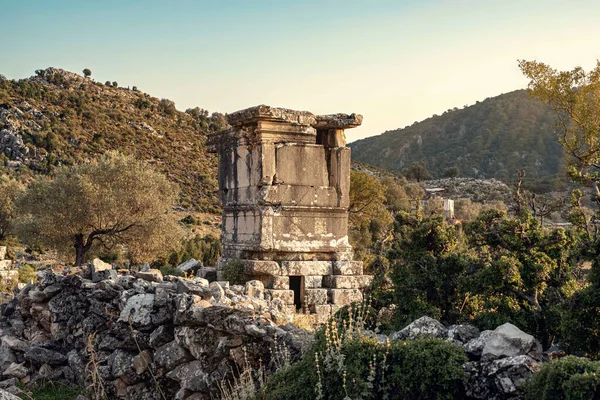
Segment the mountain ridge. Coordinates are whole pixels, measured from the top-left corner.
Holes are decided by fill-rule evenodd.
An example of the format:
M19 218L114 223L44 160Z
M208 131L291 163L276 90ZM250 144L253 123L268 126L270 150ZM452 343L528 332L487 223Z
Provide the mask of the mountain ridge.
M505 182L513 180L515 170L526 169L528 179L545 182L553 186L564 174L564 153L555 136L555 116L549 108L539 101L531 98L525 90L517 90L493 97L461 109L455 108L400 129L387 131L379 135L355 141L349 144L352 149L353 160L397 172L404 172L414 162L425 162L428 170L436 178L442 178L447 168L458 167L460 176L475 178L496 178Z

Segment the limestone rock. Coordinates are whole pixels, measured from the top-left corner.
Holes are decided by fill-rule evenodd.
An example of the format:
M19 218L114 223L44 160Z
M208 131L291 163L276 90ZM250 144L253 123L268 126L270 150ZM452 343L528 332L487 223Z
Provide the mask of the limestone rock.
M151 282L155 282L159 283L163 281L163 276L160 270L156 269L150 269L147 271L141 271L136 274L137 278L145 280Z
M171 370L182 364L192 360L193 358L189 352L182 347L178 345L176 341L171 341L173 342L168 343L157 349L154 355L154 359L157 364L163 366L167 368L167 370Z
M146 371L152 362L152 352L147 349L139 354L133 357L132 361L133 367L138 375L139 375Z
M448 327L448 338L462 342L462 343L466 343L473 339L479 337L480 333L479 329L473 325L465 324L460 324L458 325L452 325Z
M197 260L193 258L190 259L178 265L176 268L186 273L190 273L194 271L196 269L202 266L200 262Z
M490 330L482 331L479 336L465 343L464 349L471 360L478 360L481 358L483 350L487 341L494 332Z
M66 356L56 351L37 346L31 348L25 352L24 357L26 360L39 365L47 364L52 366L66 364L67 360Z
M150 293L141 294L135 295L129 298L119 317L119 321L128 323L130 318L132 323L136 325L147 325L152 322L151 315L154 304L155 295Z
M391 340L400 340L420 338L424 337L443 338L447 337L448 331L440 322L427 316L425 316L416 320L400 331L394 332L389 335Z
M203 391L209 386L209 375L203 370L201 362L196 360L179 366L167 374L168 377L178 382L182 388L191 390L192 391Z
M0 261L4 260L7 252L7 247L5 246L0 246Z
M23 378L29 374L28 368L24 366L24 363L11 363L2 373L2 375L13 377L20 379Z
M21 400L20 398L2 389L0 389L0 400Z
M486 341L481 355L491 354L499 357L504 356L508 357L529 354L533 354L537 359L541 359L542 348L538 341L532 336L522 331L515 326L509 323L505 323L495 329Z
M248 296L254 297L260 299L264 299L264 290L265 292L264 284L260 281L256 280L252 280L245 283L245 294Z

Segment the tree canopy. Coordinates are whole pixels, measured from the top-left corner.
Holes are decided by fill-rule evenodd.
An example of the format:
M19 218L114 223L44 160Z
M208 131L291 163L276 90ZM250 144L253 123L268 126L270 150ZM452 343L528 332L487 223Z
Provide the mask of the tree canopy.
M0 241L5 239L12 231L14 227L16 212L15 201L22 192L24 188L22 184L15 180L4 176L0 176Z
M177 188L161 174L142 161L116 152L109 152L94 160L74 166L64 166L57 169L54 178L41 177L31 185L19 204L24 221L20 229L22 240L54 248L65 254L74 251L76 265L83 264L91 251L115 251L120 245L133 260L140 262L153 260L156 256L171 250L179 236L179 228L175 219L169 213L177 198Z

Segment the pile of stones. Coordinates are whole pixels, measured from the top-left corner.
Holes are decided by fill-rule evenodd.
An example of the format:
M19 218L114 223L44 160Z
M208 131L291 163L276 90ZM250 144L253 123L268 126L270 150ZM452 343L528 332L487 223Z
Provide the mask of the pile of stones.
M98 390L104 390L109 398L136 399L209 399L217 394L221 384L247 365L263 365L268 372L278 364L298 359L312 341L312 334L289 323L291 310L278 299L266 300L264 286L260 281L250 281L243 285L230 285L226 282L209 282L202 278L189 279L162 275L158 270L148 269L132 274L128 271L118 271L98 259L86 267L68 269L59 274L46 270L38 273L38 283L28 285L16 293L12 300L2 305L0 324L1 343L0 348L0 388L18 394L17 382L29 385L49 380L82 385L99 385Z

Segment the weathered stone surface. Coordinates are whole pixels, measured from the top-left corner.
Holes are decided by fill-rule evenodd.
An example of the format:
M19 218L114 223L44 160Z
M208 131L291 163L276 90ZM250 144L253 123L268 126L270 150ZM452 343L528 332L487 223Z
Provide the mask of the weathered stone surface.
M357 302L362 302L363 298L362 292L357 289L329 289L329 299L332 304L339 305L346 305Z
M133 367L138 375L142 374L146 371L152 362L152 352L148 348L132 358Z
M293 290L282 290L270 289L266 289L267 299L272 300L279 299L285 304L290 305L294 304L294 294Z
M395 340L399 340L412 339L424 337L443 338L447 338L448 331L440 322L427 316L425 316L416 320L401 330L390 334L390 339Z
M137 278L145 280L151 282L157 282L159 283L163 281L163 276L160 270L156 269L149 269L148 271L142 272L141 271L136 274Z
M365 288L371 284L373 277L369 275L343 276L345 275L330 275L324 277L324 285L325 287L341 289L361 289Z
M7 271L11 268L12 262L11 260L0 260L0 271Z
M132 324L139 325L149 325L152 321L151 314L153 310L155 295L150 293L141 294L135 295L129 298L119 317L119 321L128 323L131 319Z
M189 273L202 266L200 262L197 260L193 258L190 259L178 265L176 268L184 272Z
M306 306L319 305L323 305L327 304L328 300L328 289L305 289L304 294L305 294L304 298Z
M282 271L284 275L293 276L301 276L330 275L332 271L332 263L328 261L282 261Z
M264 299L264 295L265 291L264 284L260 281L256 280L252 280L245 283L245 294L248 296L254 297L260 299Z
M474 399L502 399L523 398L523 393L524 385L534 372L535 373L540 367L534 359L526 355L520 355L487 361L466 363L464 367L468 377L466 388L466 395Z
M268 289L284 290L288 290L290 289L289 284L289 277L287 276L274 276L269 279Z
M363 263L359 261L335 261L332 263L333 271L333 275L363 275Z
M30 347L30 345L27 341L19 339L15 337L7 336L3 336L1 340L2 340L2 345L5 346L10 349L19 351L23 352L27 351Z
M166 344L174 339L174 332L172 326L165 325L161 325L156 329L152 332L149 338L149 342L150 346L156 349Z
M43 347L35 346L26 351L24 355L25 360L38 364L61 365L67 363L67 357L59 352L44 348Z
M505 323L494 330L486 341L481 355L491 354L498 356L506 356L508 357L528 354L535 355L536 358L541 359L541 355L542 351L541 346L537 340L531 335L525 333L515 326L509 323Z
M458 325L452 325L448 327L448 338L450 339L457 340L463 343L466 343L478 337L479 337L480 333L479 329L473 325L465 324Z
M168 377L178 382L182 388L191 390L192 391L203 391L209 386L209 376L203 369L201 362L196 360L179 366L167 374Z
M0 246L0 261L4 260L7 252L7 247L5 246Z
M180 365L187 362L192 360L193 358L189 352L178 344L176 341L171 341L173 342L168 343L157 349L154 355L154 359L157 364L166 367L169 371Z
M116 280L118 277L117 271L116 271L112 269L106 269L108 270L94 271L92 274L92 282L99 282L107 280Z
M490 337L494 332L490 330L485 330L477 337L465 343L464 348L466 352L470 359L475 360L479 360L481 356L486 343Z
M304 279L304 287L308 289L312 289L321 288L323 287L323 276L305 276Z
M20 398L13 394L6 391L7 390L0 389L0 400L21 400Z
M28 368L24 366L24 363L16 363L12 362L2 373L2 375L7 376L14 377L19 379L23 378L29 374L28 369Z

